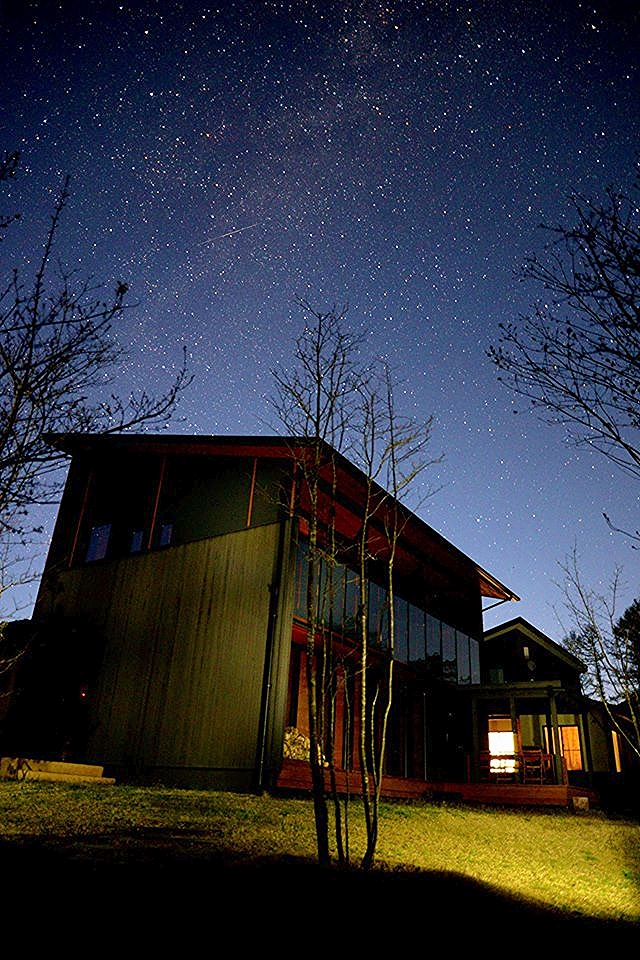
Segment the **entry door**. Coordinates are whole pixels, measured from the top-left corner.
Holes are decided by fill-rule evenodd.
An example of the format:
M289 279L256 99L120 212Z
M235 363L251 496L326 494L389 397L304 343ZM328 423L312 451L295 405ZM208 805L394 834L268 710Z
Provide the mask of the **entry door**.
M560 725L558 729L560 733L560 752L564 759L567 770L582 770L583 768L579 729L577 725ZM550 743L549 728L545 726L544 730L546 747L548 752L551 752Z

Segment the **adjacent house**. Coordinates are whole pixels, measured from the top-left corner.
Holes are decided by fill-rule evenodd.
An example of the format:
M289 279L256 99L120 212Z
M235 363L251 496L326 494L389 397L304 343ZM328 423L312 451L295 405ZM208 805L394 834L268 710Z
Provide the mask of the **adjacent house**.
M96 763L121 781L238 789L298 789L308 785L307 695L305 681L310 495L303 465L310 441L289 437L115 436L75 434L51 438L72 459L31 625L31 644L0 725L0 747L4 756L44 756ZM362 595L354 547L362 533L363 505L373 489L380 505L367 520L367 620L371 633L367 672L373 675L390 655L388 635L389 602L385 575L387 511L402 518L393 564L394 682L384 793L406 797L447 794L493 802L569 803L574 795L595 800L587 774L606 761L615 765L615 744L597 736L579 691L580 662L525 621L516 620L483 634L483 605L517 601L516 594L374 484L350 461L322 443L323 473L319 487L320 536L329 523L336 546L320 576L331 576L331 595L317 618L339 655L341 675L335 694L337 757L342 774L357 766L350 702L358 690L358 670L351 665Z
M633 769L634 761L625 743L607 719L601 704L583 696L580 679L586 669L579 659L524 619L515 618L485 632L482 645L482 665L481 684L471 692L474 729L480 732L479 749L473 754L478 758L480 779L498 782L563 783L595 790L598 795L610 795L623 785L623 774Z

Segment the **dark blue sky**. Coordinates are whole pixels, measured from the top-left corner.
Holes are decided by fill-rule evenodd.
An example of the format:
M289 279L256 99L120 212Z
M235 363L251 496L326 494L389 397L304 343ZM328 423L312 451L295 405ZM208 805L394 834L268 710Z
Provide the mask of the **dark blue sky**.
M178 3L60 2L0 3L0 38L4 85L0 99L0 147L22 151L22 170L2 208L23 210L23 218L0 249L2 271L35 262L62 176L70 172L72 195L56 250L64 265L105 282L127 281L132 288L121 334L131 353L121 375L122 389L167 384L185 346L195 378L171 431L248 434L278 430L268 406L273 368L288 362L303 319L296 298L305 298L319 311L348 305L347 325L398 371L402 412L435 417L432 452L445 457L425 482L439 491L418 509L423 518L523 598L486 615L486 626L519 614L559 640L560 564L575 545L590 585L604 590L616 565L623 565L626 585L620 608L640 594L638 553L601 518L603 509L623 527L638 527L638 490L633 481L595 453L569 445L561 430L539 423L499 382L485 351L498 337L498 324L531 309L538 292L515 279L519 265L546 242L539 225L570 223L570 193L599 198L609 184L629 186L638 152L640 19L633 3L526 2Z

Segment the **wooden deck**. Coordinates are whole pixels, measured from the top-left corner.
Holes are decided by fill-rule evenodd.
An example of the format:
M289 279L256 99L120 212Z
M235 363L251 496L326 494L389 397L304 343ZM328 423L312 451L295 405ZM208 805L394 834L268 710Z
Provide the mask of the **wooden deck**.
M574 787L566 784L476 783L454 782L432 782L391 777L384 777L382 795L390 799L420 799L508 806L550 806L588 809L598 805L597 793L587 789ZM284 759L276 785L280 791L311 791L311 782L309 766L307 761ZM340 793L350 792L356 796L360 791L360 780L357 772L351 772L348 777L343 771L337 771L338 789Z

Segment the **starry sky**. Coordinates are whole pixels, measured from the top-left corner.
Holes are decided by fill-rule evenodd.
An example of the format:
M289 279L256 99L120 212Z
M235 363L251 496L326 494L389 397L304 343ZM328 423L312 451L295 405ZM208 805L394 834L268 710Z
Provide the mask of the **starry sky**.
M540 226L571 223L571 193L600 198L608 185L630 186L638 153L640 17L636 4L547 0L288 2L257 0L228 3L0 0L0 51L3 79L0 100L0 148L21 151L21 173L3 195L3 210L22 210L22 219L0 249L2 272L33 267L64 175L71 174L71 198L58 239L56 255L67 268L115 287L117 280L130 284L129 305L120 330L129 354L119 376L121 389L167 386L186 349L193 378L170 432L256 434L279 432L267 398L273 395L272 371L290 363L294 339L302 329L301 297L320 312L347 307L345 325L396 371L399 412L434 420L432 454L444 456L409 500L425 520L523 599L487 612L485 627L522 615L558 641L563 636L560 563L576 548L586 582L604 592L617 565L624 571L619 613L640 593L639 552L605 524L603 510L623 529L638 529L638 484L595 452L569 443L562 430L541 423L499 381L485 351L498 338L498 325L531 310L539 291L518 281L517 272L527 255L541 252L547 239Z

